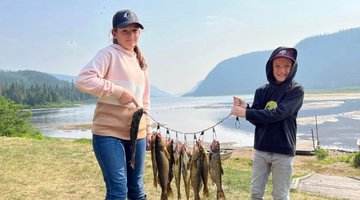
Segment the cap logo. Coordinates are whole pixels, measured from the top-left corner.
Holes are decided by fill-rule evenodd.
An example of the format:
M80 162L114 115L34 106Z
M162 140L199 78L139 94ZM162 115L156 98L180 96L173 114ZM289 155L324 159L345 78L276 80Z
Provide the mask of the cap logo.
M287 51L286 50L282 50L277 54L285 56L286 54L287 56Z
M123 17L125 18L129 18L129 14L130 15L129 11L128 11L124 13Z

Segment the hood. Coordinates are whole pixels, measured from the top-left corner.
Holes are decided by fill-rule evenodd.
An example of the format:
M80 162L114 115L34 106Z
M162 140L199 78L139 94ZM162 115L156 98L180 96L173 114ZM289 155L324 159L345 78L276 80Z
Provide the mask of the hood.
M290 84L293 80L296 74L298 65L297 62L297 51L295 48L283 47L279 47L273 51L267 62L266 67L266 73L267 79L270 84L277 84L275 81L275 77L273 76L272 61L275 57L286 57L289 58L289 55L284 54L283 56L282 53L282 52L291 51L292 53L291 57L290 59L294 61L293 65L289 74L288 75L288 76L284 82L280 83L280 85L286 84L286 85Z

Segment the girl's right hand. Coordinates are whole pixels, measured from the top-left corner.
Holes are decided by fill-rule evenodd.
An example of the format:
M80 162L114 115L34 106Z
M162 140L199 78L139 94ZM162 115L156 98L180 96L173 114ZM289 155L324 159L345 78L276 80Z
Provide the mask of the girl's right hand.
M132 94L131 92L126 89L125 88L122 94L119 99L120 103L125 105L130 103L134 103L134 104L136 107L137 109L139 106L135 98Z

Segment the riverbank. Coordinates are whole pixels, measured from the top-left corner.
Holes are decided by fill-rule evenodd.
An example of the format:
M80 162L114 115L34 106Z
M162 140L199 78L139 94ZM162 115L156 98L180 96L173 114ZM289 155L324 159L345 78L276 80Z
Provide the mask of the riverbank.
M333 93L305 93L304 100L333 100L350 99L360 99L360 91L359 93L349 92L335 92Z
M64 140L60 139L38 140L32 140L20 138L16 138L0 137L0 182L0 187L2 191L0 195L0 199L90 199L99 200L104 198L105 188L102 178L101 172L93 153L90 140ZM223 186L227 199L248 199L249 195L251 171L251 159L253 152L252 148L237 148L228 160L223 161L224 174L223 179ZM360 178L360 170L351 167L346 159L350 154L343 152L330 153L330 158L323 161L317 160L315 156L295 156L294 174L293 178L300 177L313 172L327 174L356 177ZM153 187L152 182L153 180L150 154L148 151L145 166L145 189L149 199L159 199L160 195L160 189ZM324 200L330 198L293 191L290 194L292 199L305 199ZM210 199L215 199L216 190L214 184L209 184L210 192ZM265 199L271 199L271 182L266 191ZM172 183L173 190L175 191L174 183Z

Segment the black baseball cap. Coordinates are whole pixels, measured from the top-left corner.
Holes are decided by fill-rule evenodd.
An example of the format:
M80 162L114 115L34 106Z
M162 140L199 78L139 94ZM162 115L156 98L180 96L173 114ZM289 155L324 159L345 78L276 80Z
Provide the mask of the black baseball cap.
M112 24L114 29L115 28L123 28L131 24L136 24L142 29L144 29L143 25L139 22L138 18L135 13L129 10L125 9L126 10L119 10L113 17Z
M276 58L281 57L287 58L293 61L294 63L296 60L297 54L297 50L294 48L284 48L278 52L272 59L272 60Z

